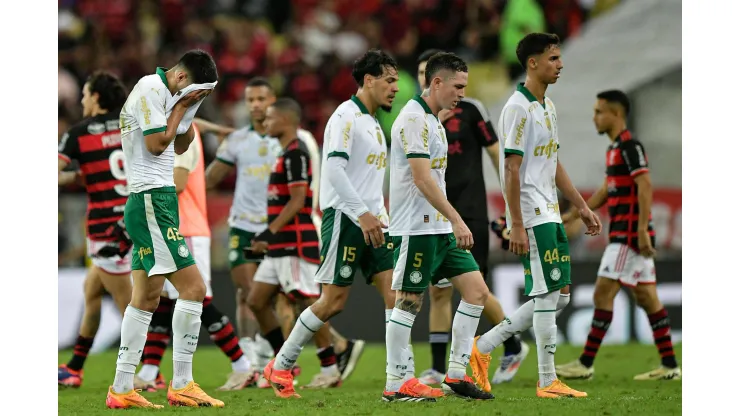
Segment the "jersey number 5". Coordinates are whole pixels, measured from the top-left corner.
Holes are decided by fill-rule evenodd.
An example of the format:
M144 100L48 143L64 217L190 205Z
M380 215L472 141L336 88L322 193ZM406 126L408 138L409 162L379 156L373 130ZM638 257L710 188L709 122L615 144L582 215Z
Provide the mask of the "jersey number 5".
M124 152L121 150L114 150L109 157L110 171L113 177L117 180L126 180L126 177L123 166L124 160ZM127 185L123 184L118 184L114 186L114 190L121 196L129 196L129 191Z

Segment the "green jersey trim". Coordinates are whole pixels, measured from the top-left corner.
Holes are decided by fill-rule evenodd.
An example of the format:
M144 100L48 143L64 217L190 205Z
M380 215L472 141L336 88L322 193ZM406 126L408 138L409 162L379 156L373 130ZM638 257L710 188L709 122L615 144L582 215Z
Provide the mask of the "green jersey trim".
M359 108L362 114L366 114L370 115L369 111L359 98L352 94L351 99Z
M433 114L432 110L430 108L420 95L413 96L413 100L417 101L422 107L427 114ZM436 115L435 118L437 117Z
M235 164L235 163L224 159L219 157L216 157L216 161L217 160L221 162L230 166L234 166Z
M168 69L167 68L157 67L156 72L157 76L158 74L160 78L166 87L169 89L169 88L165 73Z
M349 160L349 156L347 153L343 152L338 152L334 151L336 152L331 152L329 153L327 158L335 157L339 157Z
M414 158L421 158L430 159L430 155L429 154L415 153L410 153L406 155L407 159Z
M524 155L523 151L518 150L514 149L505 149L504 153L505 155L510 154L515 154L523 157Z
M166 126L162 126L164 127L155 128L147 130L143 130L143 136L147 136L148 135L157 133L161 132L165 132L167 128Z
M517 87L517 91L518 91L524 95L530 102L537 102L539 103L535 96L524 86L524 83L519 83ZM545 108L546 108L545 100L543 98L543 103L540 104Z

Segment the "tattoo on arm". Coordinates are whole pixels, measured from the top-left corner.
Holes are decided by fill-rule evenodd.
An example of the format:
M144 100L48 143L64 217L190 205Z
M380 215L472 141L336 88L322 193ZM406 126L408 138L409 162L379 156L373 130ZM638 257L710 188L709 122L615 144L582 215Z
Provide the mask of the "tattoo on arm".
M420 294L402 293L403 298L396 300L395 307L403 311L410 313L415 316L417 315L421 308L423 299L423 293Z

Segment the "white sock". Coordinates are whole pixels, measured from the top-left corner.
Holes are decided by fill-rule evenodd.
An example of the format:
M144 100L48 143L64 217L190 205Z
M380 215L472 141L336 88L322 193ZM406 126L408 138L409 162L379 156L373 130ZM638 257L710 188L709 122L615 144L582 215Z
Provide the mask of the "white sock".
M246 355L243 354L240 358L235 361L234 360L231 364L233 372L238 373L245 373L249 372L250 367L250 363L248 359L247 360Z
M411 342L406 348L407 362L407 367L406 372L403 379L404 382L414 378L415 376L415 363L413 350Z
M113 388L114 393L125 393L133 389L133 381L136 368L141 358L146 341L147 333L153 314L133 307L129 305L125 310L121 328L121 340L118 358L116 364L116 371Z
M559 298L559 293L557 291L535 297L535 308L534 312L533 325L537 347L537 351L539 371L539 387L544 387L548 386L556 379L554 359L556 350L557 335L556 316L556 310Z
M556 316L557 318L568 304L569 304L570 300L570 293L566 294L561 293L558 299Z
M276 356L274 367L277 370L284 370L291 369L294 365L304 345L309 342L314 335L324 324L313 312L310 307L304 310L298 318L289 336Z
M408 347L411 331L415 318L413 314L394 308L390 317L386 330L387 369L386 367L387 380L385 390L389 392L397 392L402 384L408 367L409 356Z
M171 386L175 389L180 389L184 387L193 380L192 371L192 366L193 356L197 348L200 329L203 303L189 300L178 299L175 305L172 321L173 361L174 373Z
M155 381L156 377L159 372L159 367L151 364L143 364L141 368L138 373L139 378L146 381Z
M447 375L453 379L463 379L466 373L466 369L469 363L473 342L481 314L484 308L482 305L474 305L461 300L453 319L451 347Z
M534 300L530 300L524 304L510 316L506 318L496 326L479 338L477 346L481 353L487 354L500 345L510 337L521 333L532 327L534 312ZM569 303L570 299L570 294L560 294L558 299L556 316L558 316Z

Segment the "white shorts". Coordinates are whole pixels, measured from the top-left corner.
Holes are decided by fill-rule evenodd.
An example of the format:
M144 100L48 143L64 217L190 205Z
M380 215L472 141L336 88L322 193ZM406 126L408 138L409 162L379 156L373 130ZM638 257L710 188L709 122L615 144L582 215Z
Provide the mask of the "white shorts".
M206 288L206 297L213 297L211 285L211 268L210 255L211 241L210 237L200 236L184 237L187 245L198 269L204 281ZM179 293L175 288L170 281L166 279L163 289L163 296L173 299L179 298Z
M432 286L434 286L441 289L443 288L447 288L452 287L452 282L445 278L444 278L440 280L435 284Z
M616 280L626 286L633 287L639 284L655 284L656 280L655 266L653 258L643 256L625 244L617 243L610 243L606 248L599 267L598 276Z
M315 276L318 270L319 265L307 262L306 260L294 256L276 257L266 257L260 264L254 277L254 281L281 287L283 292L287 295L296 292L305 297L320 297L320 286L315 280Z
M114 275L131 274L131 251L123 258L116 256L110 258L94 257L94 255L102 248L110 244L110 242L100 241L94 241L87 238L87 252L91 259L92 264L107 273Z

